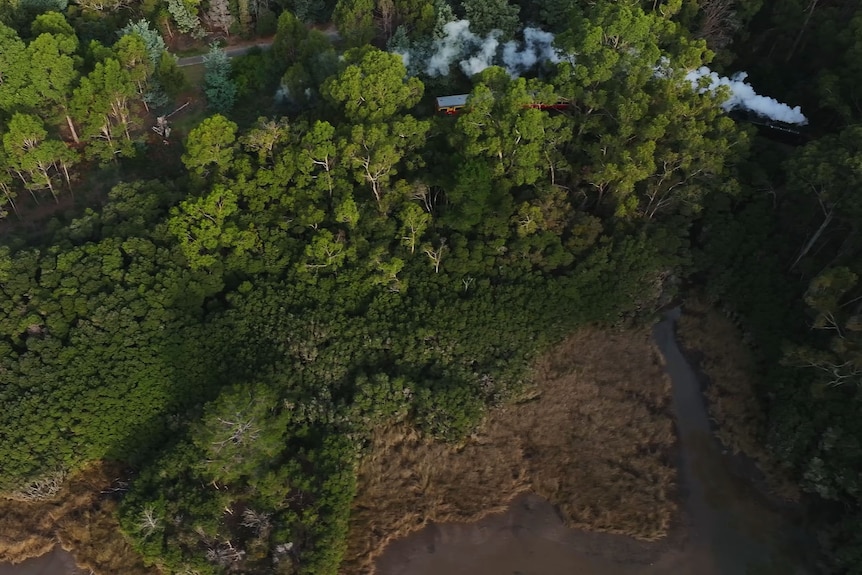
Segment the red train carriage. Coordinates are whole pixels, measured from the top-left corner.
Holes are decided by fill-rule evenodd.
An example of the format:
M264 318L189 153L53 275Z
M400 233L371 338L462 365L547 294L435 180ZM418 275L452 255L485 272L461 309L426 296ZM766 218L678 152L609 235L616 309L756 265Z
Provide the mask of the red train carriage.
M436 112L447 115L456 115L467 105L468 94L460 94L456 95L442 96L436 98ZM553 104L535 103L526 104L524 107L533 108L544 110L564 110L570 107L569 103L563 101L559 101Z

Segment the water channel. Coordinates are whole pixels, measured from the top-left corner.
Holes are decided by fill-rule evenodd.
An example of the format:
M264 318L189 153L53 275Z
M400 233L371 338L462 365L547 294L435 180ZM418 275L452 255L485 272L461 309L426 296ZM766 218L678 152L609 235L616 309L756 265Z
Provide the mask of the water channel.
M377 564L378 575L809 575L814 573L801 553L810 546L801 527L775 508L746 481L733 474L728 465L728 458L713 439L698 377L678 347L675 336L675 323L680 311L675 310L653 328L653 336L663 356L672 381L673 403L679 437L679 467L683 513L667 540L649 545L623 536L582 532L566 528L551 505L532 495L518 497L508 511L471 524L434 524L389 546Z

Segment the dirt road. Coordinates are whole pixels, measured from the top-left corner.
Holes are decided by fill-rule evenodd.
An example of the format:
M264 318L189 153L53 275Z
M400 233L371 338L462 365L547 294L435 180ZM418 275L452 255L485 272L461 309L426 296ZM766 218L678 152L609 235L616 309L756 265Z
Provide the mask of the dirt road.
M269 50L274 40L270 38L256 43L234 46L225 47L224 51L229 58L232 58L246 54L254 48L259 48L263 50ZM181 67L203 64L204 55L198 55L178 59L177 64Z

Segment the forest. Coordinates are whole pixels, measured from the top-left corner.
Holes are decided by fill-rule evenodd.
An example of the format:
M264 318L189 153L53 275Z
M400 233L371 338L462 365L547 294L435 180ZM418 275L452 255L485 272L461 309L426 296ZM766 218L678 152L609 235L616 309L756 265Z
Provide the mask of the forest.
M653 322L662 307L696 292L736 320L755 354L758 402L765 419L758 437L810 499L819 541L833 573L862 573L862 423L858 417L862 379L862 195L862 7L852 0L516 0L62 0L0 0L0 491L24 498L50 497L61 479L95 461L121 462L132 481L118 508L123 532L146 561L167 573L336 574L343 556L357 467L375 428L400 421L444 442L469 435L489 408L510 400L524 384L530 360L579 326ZM803 109L808 122L793 141L726 113L729 87L694 86L686 74L705 65L725 76L744 69L759 92ZM517 68L459 60L451 32L467 20L473 37L526 46L537 28L546 33L546 57ZM271 36L273 47L230 59L217 41ZM452 117L435 113L435 97L469 93L467 108ZM188 73L177 56L203 56L202 75Z

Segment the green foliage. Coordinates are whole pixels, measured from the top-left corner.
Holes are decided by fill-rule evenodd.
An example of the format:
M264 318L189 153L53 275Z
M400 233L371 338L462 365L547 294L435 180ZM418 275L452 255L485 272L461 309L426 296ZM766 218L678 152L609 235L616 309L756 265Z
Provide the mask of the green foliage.
M286 9L296 16L302 23L322 23L328 21L332 9L332 5L324 0L290 0Z
M63 14L59 12L49 12L39 15L34 19L31 25L31 32L34 38L42 34L48 34L64 38L69 39L71 43L67 45L64 51L73 52L77 46L77 39L75 31L68 22Z
M35 94L29 82L30 67L25 45L14 30L0 23L0 67L3 71L3 81L0 85L0 109L8 113L35 100Z
M258 49L253 49L245 55L231 59L231 80L236 87L237 97L247 96L271 90L273 82L273 77L277 75L277 64L271 54Z
M286 66L291 64L297 61L304 42L308 38L309 32L300 19L289 11L283 11L278 18L276 34L273 43L272 50L275 58Z
M25 43L12 28L0 27L0 119L3 131L0 214L13 211L20 191L59 193L73 182L77 150L123 177L96 209L49 228L33 246L11 241L0 246L0 461L0 488L10 489L59 468L74 469L98 458L120 459L141 470L121 508L123 530L147 560L169 572L335 574L344 550L359 448L376 426L402 421L443 440L460 440L480 423L487 409L514 396L523 385L531 358L567 332L586 323L613 325L649 317L672 296L666 278L704 282L712 297L736 308L752 324L764 358L764 394L772 399L765 437L810 490L858 510L853 470L860 462L855 391L858 351L858 200L860 134L855 128L802 149L785 168L745 164L750 137L719 111L721 95L699 94L684 81L684 71L708 62L712 55L681 26L692 6L625 2L524 5L524 13L572 14L557 43L578 57L546 69L542 80L512 77L495 67L473 78L468 107L456 118L428 118L423 83L409 75L401 57L366 45L380 26L397 47L416 47L456 16L447 2L341 0L334 17L350 50L339 57L326 36L303 25L327 11L327 3L295 2L278 19L272 53L254 52L231 63L215 46L206 58L205 93L213 110L230 111L237 94L271 89L279 79L294 106L288 118L261 118L243 128L217 113L190 129L176 174L164 174L162 162L180 150L143 146L142 104L158 85L174 97L186 87L182 71L144 20L129 25L112 47L91 41L84 50L62 16L47 13L32 25L34 37ZM518 27L518 6L469 1L463 5L479 34L496 28L511 36ZM184 33L199 31L199 3L170 0L166 7ZM244 34L267 17L247 0L227 6ZM572 106L562 111L541 109L562 99ZM781 190L775 206L759 189ZM823 367L844 378L838 384L822 376ZM834 533L835 540L848 538L849 521ZM152 170L161 181L134 180ZM120 159L140 154L133 167Z
M189 133L186 143L186 152L183 156L183 162L188 170L201 176L205 176L211 171L222 172L228 169L234 156L233 146L236 140L237 125L218 113L217 114L206 119Z
M144 42L149 60L153 67L158 66L165 54L167 50L164 40L158 31L150 29L149 24L146 20L139 20L135 22L130 22L120 30L120 36L137 35Z
M160 86L164 89L168 96L174 98L187 88L187 78L177 64L177 57L166 52L159 59L158 66L155 72L155 76Z
M195 38L200 39L205 36L198 14L197 2L185 0L167 0L167 9L179 29L182 33L189 34Z
M470 21L471 31L482 36L486 36L495 30L500 32L500 41L506 41L513 37L520 24L518 16L520 10L518 6L511 4L506 0L464 0L462 4L466 19Z
M268 9L262 8L257 16L256 27L255 31L258 36L267 37L276 33L277 29L277 17L275 13Z
M406 78L406 72L401 57L372 48L349 50L344 57L345 67L336 75L327 80L322 87L322 94L334 103L342 107L346 119L352 123L367 122L379 122L390 118L400 111L414 106L422 96L423 86L417 78Z
M369 44L375 33L373 20L374 0L338 0L331 18L348 46L357 47Z
M59 180L64 173L68 175L68 169L77 159L76 154L61 142L50 138L42 123L37 117L16 113L10 120L7 131L3 135L3 145L7 166L23 181L26 188L33 194L39 190L49 190L52 196L57 199Z
M103 163L116 160L118 156L130 157L134 155L133 134L139 120L131 107L131 98L136 92L136 86L128 71L122 67L119 61L113 58L109 58L102 62L96 63L94 70L80 81L80 85L74 90L70 106L71 114L84 128L83 136L89 140L87 154L98 159Z
M216 44L212 44L208 53L204 58L205 73L204 82L204 92L207 98L207 102L210 109L217 112L228 112L233 108L236 98L237 88L230 76L231 72L231 65L228 56Z
M172 210L168 226L171 232L176 235L183 253L192 269L210 268L220 261L220 256L230 259L235 257L241 259L257 245L257 236L253 230L240 230L230 222L230 216L238 210L236 195L228 189L217 187L210 194L198 199L185 201Z

